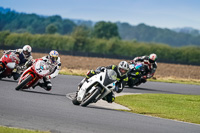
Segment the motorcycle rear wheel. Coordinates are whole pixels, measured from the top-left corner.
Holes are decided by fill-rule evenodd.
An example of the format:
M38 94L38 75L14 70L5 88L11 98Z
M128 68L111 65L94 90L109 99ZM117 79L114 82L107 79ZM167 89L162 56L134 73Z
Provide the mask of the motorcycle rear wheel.
M84 97L84 98L81 104L80 105L84 107L85 107L91 103L92 103L95 98L100 94L100 91L97 86L96 90L95 90L88 96Z
M34 78L30 75L28 75L15 89L16 90L22 90L25 85L33 79Z

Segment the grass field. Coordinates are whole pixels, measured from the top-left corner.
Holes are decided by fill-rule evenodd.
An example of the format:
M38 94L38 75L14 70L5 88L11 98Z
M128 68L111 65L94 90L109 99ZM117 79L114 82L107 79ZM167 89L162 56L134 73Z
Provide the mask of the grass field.
M47 131L41 131L29 130L16 128L1 126L0 127L0 133L51 133Z
M120 96L116 98L115 102L125 106L132 110L130 112L136 113L153 116L159 117L176 120L187 122L200 124L200 95L188 95L168 94L138 94L134 95L128 95Z
M172 80L177 80L181 82L188 81L186 82L190 81L194 82L198 84L199 83L200 85L200 66L185 65L175 64L159 63L159 57L158 59L158 67L154 76L154 81L160 81L160 80L172 82ZM89 57L72 56L66 55L60 55L62 64L62 71L63 73L65 69L66 70L68 71L66 73L70 74L81 75L85 75L87 71L91 69L95 69L100 66L106 66L114 64L116 65L122 60L116 59L101 58ZM47 55L48 53L34 53L32 54L34 58L40 58L43 56ZM0 51L0 56L2 56L2 54ZM128 61L130 60L125 60Z
M158 67L154 76L153 81L173 82L178 83L184 83L195 84L200 85L200 66L185 65L175 64L159 63L159 59L158 61ZM116 59L99 58L91 57L84 57L74 56L64 55L60 55L62 64L62 68L61 73L63 73L73 75L82 75L82 76L86 74L88 70L95 69L100 66L106 66L114 64L116 65L122 60ZM39 58L48 54L34 53L33 52L33 57L35 58ZM130 60L125 60L128 61Z

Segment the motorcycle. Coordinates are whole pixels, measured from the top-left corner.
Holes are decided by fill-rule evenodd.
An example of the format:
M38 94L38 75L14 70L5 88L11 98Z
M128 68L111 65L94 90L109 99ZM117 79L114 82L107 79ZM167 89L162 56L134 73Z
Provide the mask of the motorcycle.
M0 60L0 79L2 78L11 77L12 75L12 73L15 68L17 64L19 64L20 61L16 54L13 52L6 52L8 53L4 53Z
M41 59L36 59L32 66L31 66L23 72L19 80L17 87L14 89L19 90L27 89L37 84L42 78L46 76L50 73L49 69L49 65Z
M111 69L106 69L105 67L104 71L101 72L97 74L86 80L78 91L76 95L72 101L73 104L76 105L80 105L84 107L85 107L91 103L95 103L99 100L103 98L109 94L109 93L115 89L115 85L117 81L117 75L115 71Z
M143 64L141 63L136 63L138 64L133 64L129 65L130 71L129 69L128 76L128 80L126 84L131 88L136 85L140 83L141 81L141 80L145 74L145 68Z

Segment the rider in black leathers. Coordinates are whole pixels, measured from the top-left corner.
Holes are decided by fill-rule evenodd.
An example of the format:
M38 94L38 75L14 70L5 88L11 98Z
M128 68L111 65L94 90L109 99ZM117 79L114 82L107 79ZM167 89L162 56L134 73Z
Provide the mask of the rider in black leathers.
M142 81L138 83L137 86L141 84L141 83L145 83L147 80L148 79L152 77L153 77L154 74L157 68L157 62L156 64L157 56L157 55L153 53L148 56L135 57L131 62L130 60L130 64L136 64L137 62L141 62L145 67L145 73L146 73L141 80Z

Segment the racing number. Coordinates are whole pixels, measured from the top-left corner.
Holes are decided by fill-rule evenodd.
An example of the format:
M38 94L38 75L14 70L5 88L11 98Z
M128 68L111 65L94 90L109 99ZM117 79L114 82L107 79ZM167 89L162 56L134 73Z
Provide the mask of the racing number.
M36 70L40 73L42 72L41 68L37 68Z

